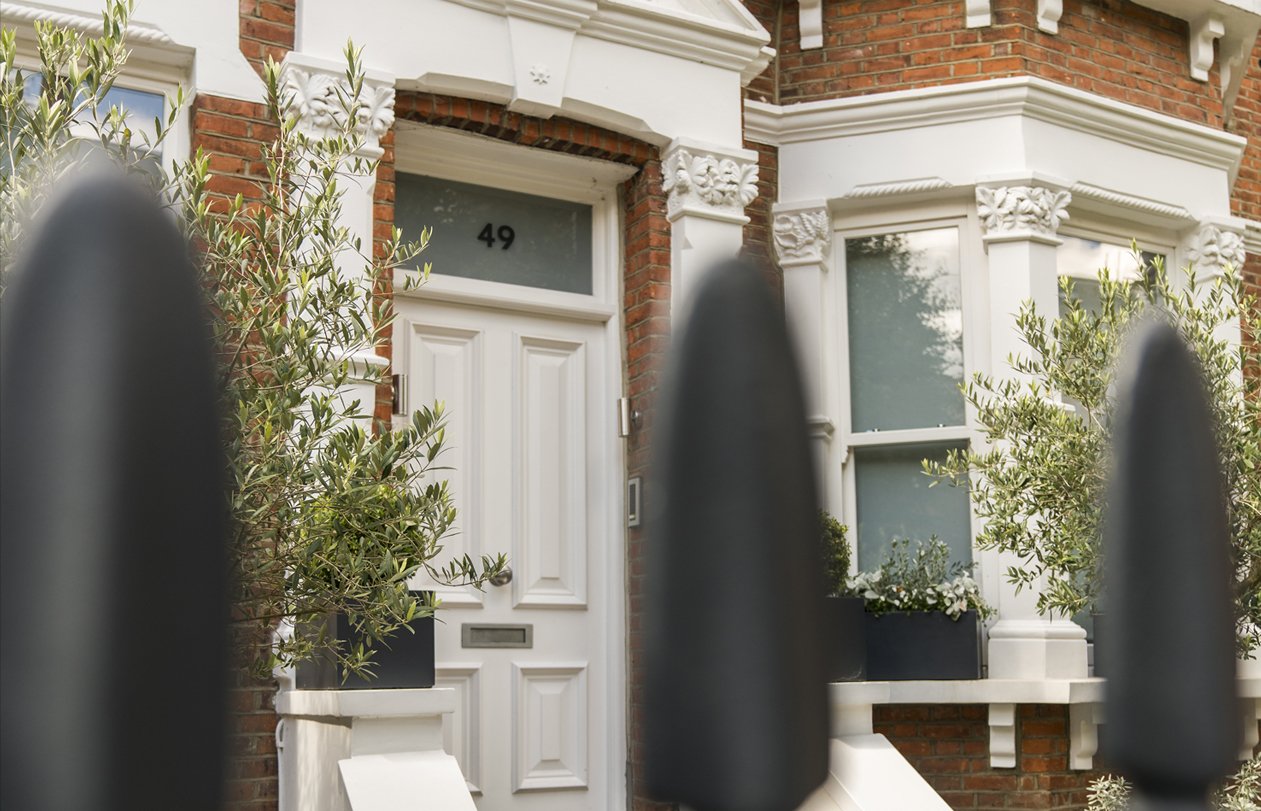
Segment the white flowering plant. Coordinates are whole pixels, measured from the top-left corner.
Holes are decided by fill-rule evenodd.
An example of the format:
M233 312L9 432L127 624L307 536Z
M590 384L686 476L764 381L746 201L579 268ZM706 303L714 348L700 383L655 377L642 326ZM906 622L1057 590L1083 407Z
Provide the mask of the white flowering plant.
M1261 811L1261 756L1254 756L1240 767L1239 771L1216 790L1211 799L1213 811ZM1132 786L1122 777L1104 774L1091 782L1089 789L1087 811L1124 811L1131 806Z
M992 610L982 599L979 586L972 576L970 566L950 562L950 549L945 543L934 537L926 543L916 543L906 540L894 540L887 557L876 570L859 573L850 578L848 586L850 593L864 597L866 611L876 614L905 611L918 612L942 612L956 622L966 611L975 610L982 619L992 615Z

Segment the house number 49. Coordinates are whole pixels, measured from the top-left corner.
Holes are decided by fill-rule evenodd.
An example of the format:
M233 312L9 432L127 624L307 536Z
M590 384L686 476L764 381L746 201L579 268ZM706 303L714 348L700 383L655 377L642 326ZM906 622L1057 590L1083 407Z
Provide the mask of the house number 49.
M512 227L507 225L501 225L496 232L492 223L487 223L478 235L477 239L486 243L487 248L492 248L496 240L495 236L497 232L498 240L502 242L501 249L506 250L510 247L515 238L515 233Z

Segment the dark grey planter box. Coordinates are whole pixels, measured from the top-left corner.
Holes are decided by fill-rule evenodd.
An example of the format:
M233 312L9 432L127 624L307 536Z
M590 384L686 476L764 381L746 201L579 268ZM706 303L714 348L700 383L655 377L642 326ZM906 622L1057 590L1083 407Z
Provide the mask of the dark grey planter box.
M363 678L352 674L343 682L336 663L328 655L299 663L296 669L296 688L301 689L392 689L433 687L435 682L434 631L434 616L414 620L411 624L414 634L402 629L383 643L377 645L372 656L372 678ZM353 632L345 615L340 614L327 620L335 629L337 637L347 646L352 646L359 641L359 636Z
M867 678L874 681L897 680L956 680L979 679L981 675L980 645L978 631L978 618L975 611L966 611L957 621L940 612L897 612L880 615L866 614L867 650Z
M825 597L824 612L828 644L825 650L828 682L865 680L867 676L867 654L865 601L860 597Z

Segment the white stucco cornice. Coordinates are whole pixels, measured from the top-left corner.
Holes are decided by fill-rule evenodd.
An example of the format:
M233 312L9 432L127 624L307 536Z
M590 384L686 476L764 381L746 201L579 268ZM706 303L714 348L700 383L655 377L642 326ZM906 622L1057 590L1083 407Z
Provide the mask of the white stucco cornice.
M745 100L746 138L761 143L780 145L1015 116L1034 119L1227 171L1233 180L1247 142L1245 138L1034 77L1015 77L786 105L774 105L754 100Z
M746 83L765 69L773 52L767 47L770 35L741 4L732 0L684 0L673 2L646 2L642 0L450 0L458 4L507 17L522 16L570 29L589 36L738 71Z

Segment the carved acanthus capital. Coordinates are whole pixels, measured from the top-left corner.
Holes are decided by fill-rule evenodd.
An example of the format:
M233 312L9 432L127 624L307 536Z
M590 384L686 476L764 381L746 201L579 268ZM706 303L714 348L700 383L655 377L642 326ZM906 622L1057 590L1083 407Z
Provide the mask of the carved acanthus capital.
M380 140L393 125L395 92L392 80L374 72L365 77L357 95L346 78L344 66L335 66L291 54L286 60L282 70L282 95L287 108L297 120L300 131L312 138L331 137L343 131L347 121L353 121L355 133L364 138L360 153L373 158L380 154Z
M672 218L683 211L726 219L743 217L743 209L757 197L758 168L755 154L740 155L705 152L686 146L676 145L667 154L663 162L663 188L668 196L668 213Z
M1189 257L1203 278L1220 275L1227 265L1240 270L1246 261L1246 250L1243 234L1211 224L1204 224L1195 235L1190 246Z
M831 247L832 227L830 214L826 207L776 211L772 225L772 237L777 261L780 265L821 264L826 260Z
M1054 240L1061 222L1068 219L1067 207L1072 200L1069 191L1051 189L1038 186L1018 185L1020 186L978 187L976 193L978 212L986 241L1026 239Z

